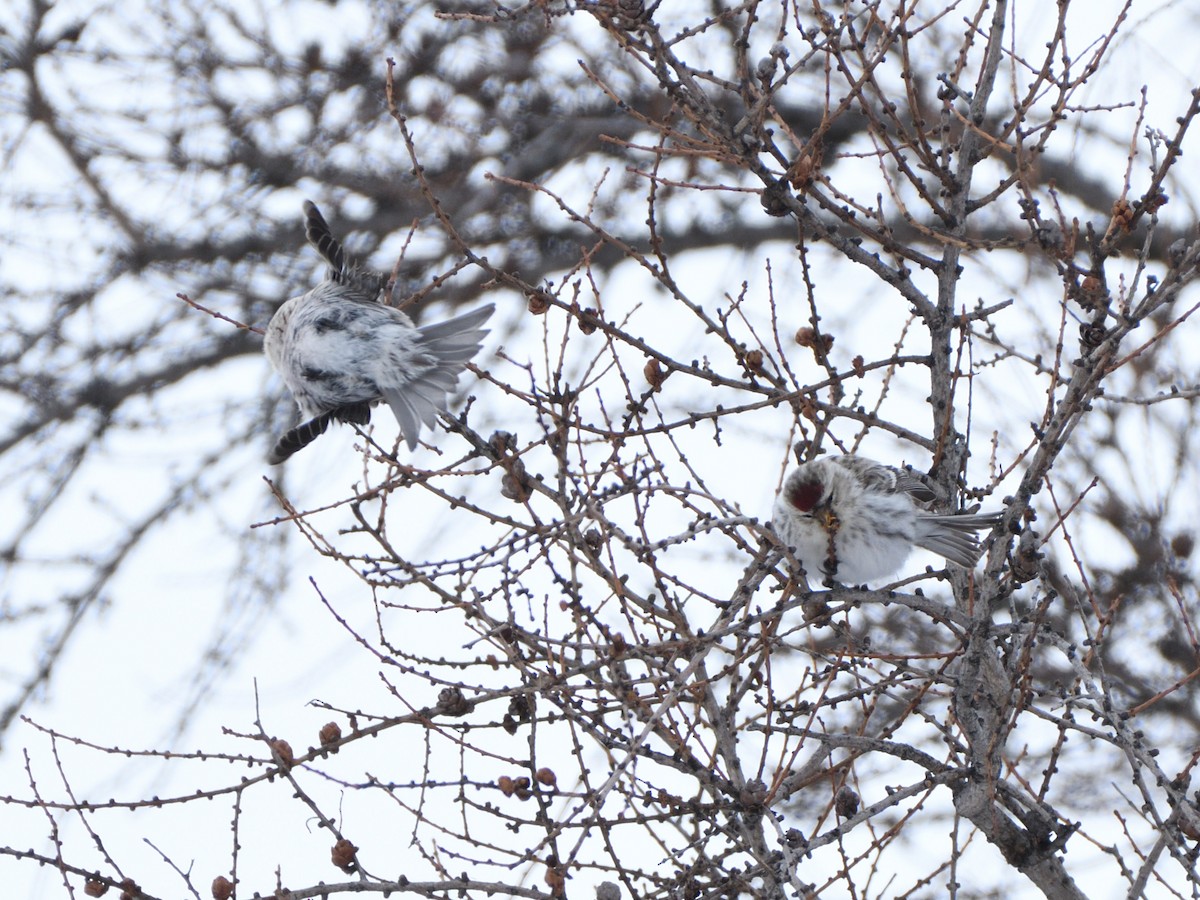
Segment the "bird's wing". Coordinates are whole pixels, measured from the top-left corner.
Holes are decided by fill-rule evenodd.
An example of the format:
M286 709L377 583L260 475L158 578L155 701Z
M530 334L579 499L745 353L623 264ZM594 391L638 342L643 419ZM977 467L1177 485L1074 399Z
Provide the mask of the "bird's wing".
M448 320L417 328L417 336L410 365L392 367L391 374L403 377L379 385L383 397L392 409L410 451L416 447L421 425L431 429L436 421L438 412L445 409L449 393L454 390L458 376L480 348L482 340L488 331L482 326L494 310L493 303Z
M935 492L930 489L924 481L910 472L899 469L893 469L895 476L895 489L908 494L920 502L927 503L934 501L936 497Z
M830 457L831 461L851 470L864 487L889 493L905 493L922 502L928 502L935 499L935 495L920 478L910 471L876 462L866 458L853 455L839 457Z

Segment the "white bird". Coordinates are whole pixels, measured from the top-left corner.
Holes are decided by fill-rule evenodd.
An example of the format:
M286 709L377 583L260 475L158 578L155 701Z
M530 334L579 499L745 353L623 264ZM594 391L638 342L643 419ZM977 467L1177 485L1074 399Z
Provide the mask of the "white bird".
M284 303L269 321L264 340L264 351L295 399L305 421L281 437L267 458L272 465L282 462L324 432L331 420L362 425L370 421L371 407L383 400L391 407L410 451L416 448L422 424L431 429L467 364L479 350L487 330L481 327L495 309L492 303L446 321L418 327L405 313L382 302L386 276L348 265L344 251L314 203L304 201L307 239L330 265L328 276L317 287Z
M802 464L788 474L774 504L772 523L776 533L808 574L819 574L845 584L860 584L895 573L915 546L931 551L964 568L973 568L981 553L975 532L998 524L1001 514L930 514L915 502L929 503L936 498L933 492L914 474L861 457L848 455L821 458Z

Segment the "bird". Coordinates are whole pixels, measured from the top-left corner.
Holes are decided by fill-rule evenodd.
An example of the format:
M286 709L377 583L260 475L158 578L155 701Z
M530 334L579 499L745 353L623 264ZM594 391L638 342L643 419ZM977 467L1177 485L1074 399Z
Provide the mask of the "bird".
M920 505L935 500L934 493L916 474L852 454L822 457L799 465L787 475L773 505L772 528L805 571L844 584L861 584L891 575L901 567L914 546L929 550L966 569L973 568L982 552L975 533L998 524L1001 514L939 514L928 512Z
M307 199L303 205L306 239L330 266L324 280L312 289L283 303L268 322L264 339L264 352L296 401L303 421L281 437L270 451L267 462L276 466L313 441L334 421L362 425L370 421L372 407L382 401L391 407L410 452L416 448L422 426L432 428L440 411L444 411L459 376L480 349L488 330L482 327L495 309L492 303L447 320L418 327L406 313L383 302L387 276L353 266L316 205Z

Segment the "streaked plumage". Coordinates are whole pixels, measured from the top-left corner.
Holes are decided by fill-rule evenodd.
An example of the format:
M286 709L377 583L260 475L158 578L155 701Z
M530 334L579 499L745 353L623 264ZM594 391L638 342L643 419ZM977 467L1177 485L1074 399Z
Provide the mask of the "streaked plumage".
M852 454L808 461L789 473L775 501L772 520L775 531L810 576L827 577L844 584L859 584L891 575L901 566L915 545L931 551L962 567L973 568L981 552L975 532L994 526L1000 519L1000 514L932 514L917 505L933 501L933 492L913 474Z
M269 321L263 349L293 395L305 420L278 440L267 460L276 465L323 433L331 421L362 424L369 422L372 406L382 400L392 409L409 449L415 449L422 425L431 429L468 362L477 353L488 330L482 327L495 308L491 304L446 321L417 327L405 313L382 302L385 276L348 266L344 251L315 205L305 201L306 237L331 266L326 280L308 292L285 302Z

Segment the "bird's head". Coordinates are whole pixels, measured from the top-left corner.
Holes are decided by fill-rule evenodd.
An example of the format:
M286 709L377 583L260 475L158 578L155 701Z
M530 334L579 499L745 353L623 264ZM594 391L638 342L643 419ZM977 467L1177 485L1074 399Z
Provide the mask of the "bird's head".
M784 495L789 505L802 515L811 516L824 530L830 530L837 522L831 503L831 497L827 495L825 486L815 473L796 471L785 484Z

